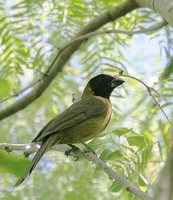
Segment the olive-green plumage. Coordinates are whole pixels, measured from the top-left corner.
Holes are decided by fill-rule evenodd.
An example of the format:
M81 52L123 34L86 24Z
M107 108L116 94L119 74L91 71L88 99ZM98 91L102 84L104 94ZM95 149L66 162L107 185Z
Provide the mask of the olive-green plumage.
M109 98L113 89L124 83L122 79L104 74L100 74L89 81L84 90L82 96L80 100L73 104L63 112L56 116L45 125L40 131L31 143L41 143L41 147L37 152L30 165L23 177L20 178L15 185L15 187L19 186L25 179L33 170L46 151L50 149L54 144L71 144L84 142L93 138L103 131L106 127L110 120L112 111L112 107Z

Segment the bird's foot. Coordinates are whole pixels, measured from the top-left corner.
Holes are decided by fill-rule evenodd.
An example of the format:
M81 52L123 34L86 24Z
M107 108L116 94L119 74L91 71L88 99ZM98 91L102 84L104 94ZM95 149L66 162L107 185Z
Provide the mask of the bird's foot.
M76 151L80 151L80 149L74 145L70 144L67 145L71 147L71 149L70 149L66 151L65 152L66 157L67 156L71 155L69 154Z

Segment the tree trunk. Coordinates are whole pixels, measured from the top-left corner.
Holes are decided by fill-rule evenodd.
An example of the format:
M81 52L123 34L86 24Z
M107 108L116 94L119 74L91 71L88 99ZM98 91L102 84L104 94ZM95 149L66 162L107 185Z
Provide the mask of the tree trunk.
M156 12L160 14L170 25L173 25L173 0L136 0L136 1L140 6L141 7L147 7L152 9Z

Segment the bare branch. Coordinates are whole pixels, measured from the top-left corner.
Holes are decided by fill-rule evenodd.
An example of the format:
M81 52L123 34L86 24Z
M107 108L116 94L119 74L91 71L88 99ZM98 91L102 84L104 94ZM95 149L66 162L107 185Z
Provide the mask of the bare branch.
M3 119L25 108L26 107L42 95L42 94L47 88L51 83L58 73L62 71L63 68L66 63L70 58L74 52L78 49L83 42L84 41L77 41L64 50L60 55L58 54L49 68L47 72L47 76L44 76L32 90L30 93L24 96L19 99L14 103L0 110L0 119ZM100 15L94 19L89 23L80 31L79 32L74 39L87 34L91 32L93 32L100 28L106 24L119 18L123 16L129 12L139 7L135 0L127 0L124 2L119 4L110 10Z
M70 152L70 156L72 156L83 157L97 166L109 176L109 178L110 178L122 184L126 189L128 191L134 194L139 197L143 200L151 200L150 196L146 193L142 191L136 186L131 183L127 178L116 171L110 167L103 161L98 158L96 154L91 151L81 151L78 149L74 150L76 151L72 151ZM19 150L24 152L24 154L28 154L36 152L39 148L39 145L37 144L14 144L0 143L0 149L7 150L5 151L10 151ZM54 150L64 152L65 152L71 149L68 145L57 145L52 148L52 150Z
M34 143L28 144L12 144L4 143L0 143L0 149L3 150L8 151L6 152L11 152L16 150L18 151L22 151L28 154L30 154L36 152L40 147L39 145Z

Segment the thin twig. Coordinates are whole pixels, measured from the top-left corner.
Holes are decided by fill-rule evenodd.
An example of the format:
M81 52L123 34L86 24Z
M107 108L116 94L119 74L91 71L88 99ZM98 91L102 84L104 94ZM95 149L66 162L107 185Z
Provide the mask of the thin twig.
M136 80L145 86L150 95L153 99L156 104L162 112L171 125L173 126L173 124L172 119L171 121L162 107L156 99L152 93L152 91L158 95L161 96L154 88L150 87L142 81L139 79L135 77L128 75L124 75L122 70L119 75L125 77L130 78Z
M24 88L20 91L10 96L6 97L0 101L0 104L10 99L18 96L25 92L29 89L33 87L35 85L40 81L43 79L41 78L37 80Z

